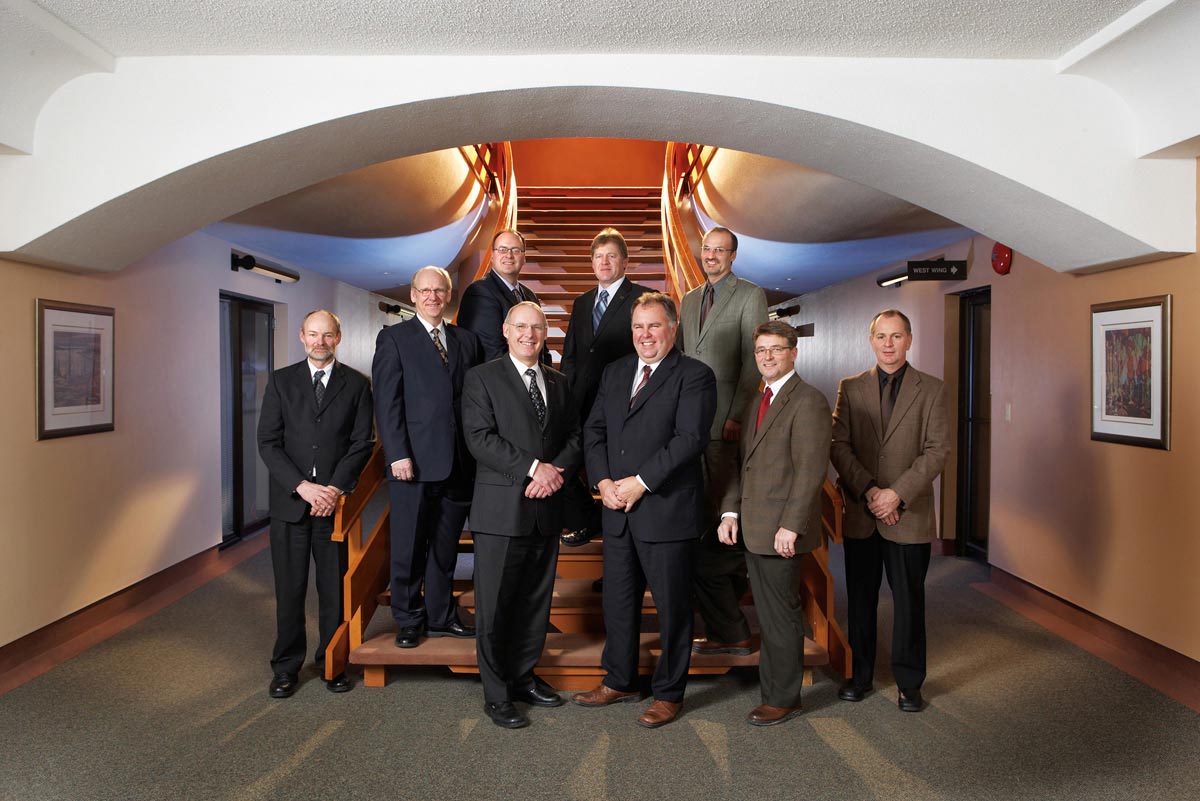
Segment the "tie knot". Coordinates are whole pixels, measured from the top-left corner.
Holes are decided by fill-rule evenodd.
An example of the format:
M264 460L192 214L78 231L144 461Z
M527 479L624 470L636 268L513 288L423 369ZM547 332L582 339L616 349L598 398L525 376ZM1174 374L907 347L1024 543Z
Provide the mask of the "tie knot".
M534 368L529 368L525 370L525 374L531 378L536 378L536 372Z
M643 375L645 379L649 378L652 372L652 367L649 365L643 365Z
M321 381L325 374L324 370L319 370L314 373L314 381Z
M764 389L764 398L770 399L773 394L771 389L769 386Z
M601 289L598 294L598 298L602 301L607 301L609 295L606 289Z

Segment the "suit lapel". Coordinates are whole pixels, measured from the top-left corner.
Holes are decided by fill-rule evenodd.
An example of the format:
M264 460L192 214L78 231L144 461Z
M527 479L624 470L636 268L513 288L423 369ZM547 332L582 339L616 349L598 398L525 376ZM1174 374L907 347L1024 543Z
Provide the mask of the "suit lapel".
M317 411L320 412L327 408L333 398L345 385L345 366L339 364L330 372L327 385L321 402L318 406ZM315 403L315 391L313 395Z
M747 458L754 451L775 423L784 413L787 406L791 402L792 395L800 380L798 376L793 376L785 385L777 396L773 399L761 424L754 433L750 446L746 454ZM757 408L761 403L762 393L758 393L759 404L753 404L751 414L753 418L747 422L752 422L757 419Z
M730 304L737 288L737 277L730 273L722 283L721 287L717 288L713 304L705 320L705 324L699 334L699 339L703 339L706 332L712 328L712 324L724 311ZM703 303L703 295L701 295L701 307ZM697 323L699 320L699 315L697 315Z
M900 387L900 391L890 419L888 429L884 433L882 442L886 440L896 429L900 422L913 405L920 388L920 377L916 370L910 367L906 371Z
M505 305L506 311L517 303L512 293L507 287L504 281L493 271L489 271L488 275L492 280L492 286L494 290ZM522 298L525 292L518 281L518 291L522 291Z
M878 381L877 366L870 369L858 383L857 388L860 394L860 400L867 409L878 441L882 444L884 437L884 433L882 429L882 413Z
M664 384L678 363L680 353L676 350L672 350L653 371L647 383L638 393L629 408L627 417L633 414L645 404L648 398ZM633 390L632 375L630 379L629 391ZM640 362L635 360L635 373Z

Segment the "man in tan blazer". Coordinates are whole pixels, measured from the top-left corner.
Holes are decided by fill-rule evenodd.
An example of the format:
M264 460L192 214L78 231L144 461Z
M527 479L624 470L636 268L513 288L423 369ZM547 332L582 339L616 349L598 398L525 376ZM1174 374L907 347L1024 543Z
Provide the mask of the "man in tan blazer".
M765 386L758 403L753 404L742 425L740 470L722 504L723 513L718 532L721 542L735 546L740 532L745 548L745 559L762 634L760 665L761 704L749 713L747 722L761 727L781 723L800 714L805 625L800 593L800 563L796 555L814 550L821 542L820 494L829 461L830 408L823 394L796 376L797 338L795 328L781 321L770 321L756 327L754 355Z
M838 692L843 701L861 701L872 688L875 652L878 594L883 571L887 574L894 601L892 669L899 691L899 709L915 712L922 708L921 689L926 673L924 586L936 525L932 483L942 472L949 448L943 382L910 366L905 359L912 342L911 323L903 313L890 308L877 314L871 322L869 340L878 366L841 382L834 412L831 457L846 504L843 525L850 644L853 652L853 676Z
M737 603L747 589L746 570L741 548L721 545L716 533L721 501L737 474L738 445L743 419L756 396L760 377L753 354L755 326L767 320L766 295L760 287L731 273L737 254L737 237L726 228L713 228L705 234L701 250L701 264L706 276L705 283L686 294L681 305L680 341L683 352L711 367L717 380L717 408L704 458L708 514L698 553L695 579L697 604L705 622L707 638L695 641L693 652L750 654L750 631Z

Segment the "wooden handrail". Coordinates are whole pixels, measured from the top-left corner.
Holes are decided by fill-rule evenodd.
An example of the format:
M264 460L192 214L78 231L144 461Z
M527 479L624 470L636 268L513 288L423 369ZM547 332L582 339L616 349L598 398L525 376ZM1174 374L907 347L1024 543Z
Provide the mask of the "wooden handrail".
M382 445L379 441L362 472L355 490L339 499L335 513L333 542L347 542L348 568L343 581L343 620L326 650L325 679L331 679L346 669L350 651L362 644L365 626L375 612L378 594L387 585L390 554L390 510L386 508L364 543L362 532L362 518L367 505L386 480Z
M678 203L693 184L696 165L700 163L698 147L670 141L667 146L664 171L661 205L664 257L669 291L677 302L681 302L683 295L704 281L704 275L690 248L678 208Z
M500 208L496 224L487 238L487 247L481 254L480 263L473 280L480 280L486 273L490 264L490 244L495 235L504 230L517 230L517 186L512 161L511 143L507 142L487 143L478 147L490 170L490 184L487 188L489 196L493 196L498 200Z

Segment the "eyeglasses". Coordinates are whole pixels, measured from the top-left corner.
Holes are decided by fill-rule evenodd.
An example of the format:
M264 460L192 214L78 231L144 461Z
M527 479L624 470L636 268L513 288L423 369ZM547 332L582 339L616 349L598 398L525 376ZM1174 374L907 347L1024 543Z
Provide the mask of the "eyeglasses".
M775 345L775 346L756 347L753 352L756 357L763 356L769 353L773 356L778 357L791 350L792 347Z
M503 255L513 254L514 256L523 254L525 252L524 248L518 247L513 247L502 246L493 248L494 252Z
M445 288L418 288L414 287L413 291L423 297L429 297L431 294L440 297L448 296L449 290Z
M547 326L539 324L513 323L514 324L507 324L519 334L523 334L527 331L531 330L537 333L542 333L547 330Z
M733 252L731 248L721 247L713 247L705 245L701 247L704 254L712 254L718 256L728 252Z

